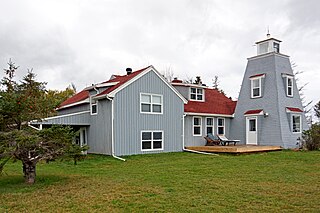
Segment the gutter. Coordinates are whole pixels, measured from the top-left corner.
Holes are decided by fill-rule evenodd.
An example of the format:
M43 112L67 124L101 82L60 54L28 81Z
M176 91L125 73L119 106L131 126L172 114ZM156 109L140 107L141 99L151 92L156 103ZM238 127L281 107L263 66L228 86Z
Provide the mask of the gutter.
M184 132L185 120L186 114L183 114L182 121L183 122L182 125L183 130L182 131L182 135L183 147L183 151L188 152L196 153L199 154L212 155L219 156L219 155L214 153L210 153L198 151L187 149L185 147L185 141Z
M120 160L125 161L126 161L126 159L119 157L115 155L114 146L114 104L113 99L109 98L111 97L106 96L107 99L111 101L111 121L112 119L111 126L111 143L112 157L113 157Z

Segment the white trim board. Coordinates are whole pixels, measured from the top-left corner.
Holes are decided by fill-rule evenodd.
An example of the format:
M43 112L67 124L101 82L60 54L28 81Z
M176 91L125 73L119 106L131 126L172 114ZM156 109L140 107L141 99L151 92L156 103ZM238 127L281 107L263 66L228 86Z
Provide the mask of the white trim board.
M60 118L72 116L81 114L90 113L90 111L82 111L80 112L74 113L63 115L50 117L42 119L41 120L43 121L55 119Z

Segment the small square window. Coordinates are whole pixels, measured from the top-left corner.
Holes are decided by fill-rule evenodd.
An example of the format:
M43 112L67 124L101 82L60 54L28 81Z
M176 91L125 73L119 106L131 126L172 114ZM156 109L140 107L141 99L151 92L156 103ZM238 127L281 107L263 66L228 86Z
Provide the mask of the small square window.
M190 88L190 98L191 100L202 101L204 100L204 92L202 88Z

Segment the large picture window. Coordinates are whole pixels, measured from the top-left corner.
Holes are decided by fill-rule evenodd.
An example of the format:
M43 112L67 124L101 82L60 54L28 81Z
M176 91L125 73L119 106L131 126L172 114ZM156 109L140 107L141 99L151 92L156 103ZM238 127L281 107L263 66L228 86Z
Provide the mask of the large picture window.
M200 117L193 117L193 135L196 136L201 136L202 134L202 130L201 132L202 126L202 118Z
M214 134L214 119L212 118L207 117L206 120L206 135L210 134L208 133Z
M257 98L261 97L261 78L254 78L256 79L251 79L251 98Z
M190 90L190 100L203 101L204 101L204 93L202 88L195 88L191 87Z
M149 94L145 94L141 93L140 98L141 109L141 113L149 113L162 114L163 110L163 106L162 95Z
M301 133L301 115L292 115L292 131L295 133Z
M163 131L142 131L141 138L141 150L144 151L161 150L163 150Z
M225 133L225 119L223 118L218 118L217 121L217 129L218 135L224 135Z

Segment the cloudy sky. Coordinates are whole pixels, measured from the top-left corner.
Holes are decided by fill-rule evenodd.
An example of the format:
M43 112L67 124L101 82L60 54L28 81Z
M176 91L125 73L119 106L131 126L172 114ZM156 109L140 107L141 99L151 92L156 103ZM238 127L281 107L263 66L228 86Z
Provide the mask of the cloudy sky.
M42 0L0 0L0 67L5 69L10 58L20 67L16 77L25 75L28 68L33 68L39 80L48 82L48 89L65 89L72 81L80 91L87 85L107 80L113 74L125 74L125 68L130 67L136 70L152 64L159 71L171 70L179 79L186 79L200 75L206 85L211 85L215 75L219 75L221 87L229 97L237 98L248 57L254 56L256 52L255 42L266 38L266 33L269 25L271 35L281 40L281 52L291 56L291 61L297 65L296 70L305 72L299 76L301 84L308 83L304 92L307 100L314 100L314 103L320 100L320 0L270 0L266 1L246 0L239 1L229 0L172 0L168 1L160 0ZM1 72L1 79L5 73Z

